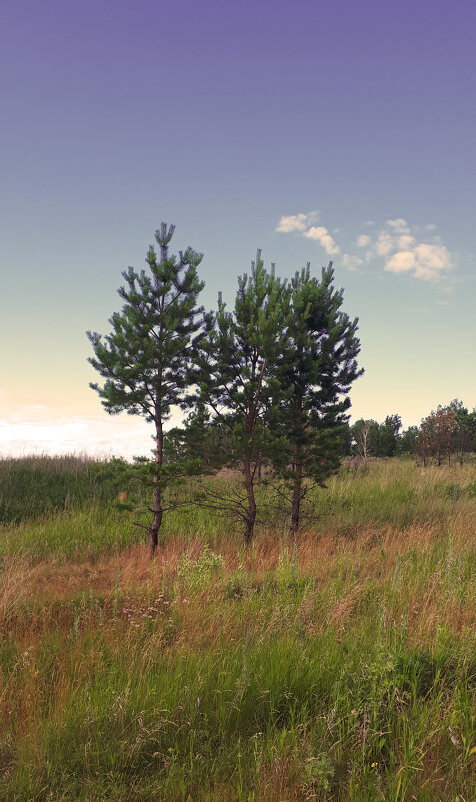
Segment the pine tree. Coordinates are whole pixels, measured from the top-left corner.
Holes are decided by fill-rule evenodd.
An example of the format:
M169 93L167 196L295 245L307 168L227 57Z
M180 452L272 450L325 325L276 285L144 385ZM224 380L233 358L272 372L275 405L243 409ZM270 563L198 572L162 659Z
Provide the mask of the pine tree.
M463 465L466 454L476 447L476 409L471 414L468 409L464 407L463 402L457 399L453 399L448 407L455 412L455 427L453 433L453 449L457 455L460 465Z
M145 259L149 269L138 272L132 267L122 273L126 284L117 290L124 303L122 311L114 313L110 321L112 332L103 338L96 332L86 332L96 356L88 360L106 381L101 388L96 382L89 385L98 393L107 412L112 415L125 411L129 414L142 416L155 427L153 460L143 466L142 474L150 477L152 505L147 508L153 517L151 523L144 527L148 530L152 553L156 548L164 511L164 491L167 485L194 469L191 463L164 464L164 426L172 406L185 403L188 388L194 380L193 372L198 344L203 333L203 308L197 306L197 299L205 284L198 279L197 268L203 256L189 247L177 256L169 254L169 245L176 227L162 222L160 229L155 232L155 238L160 250L159 256L151 245Z
M323 269L320 281L310 276L310 266L296 273L291 283L291 312L287 329L286 347L282 363L277 372L281 402L279 406L280 423L287 445L275 463L291 491L290 506L290 534L295 535L299 526L302 502L313 484L323 485L325 479L338 468L343 448L342 438L346 435L345 427L350 400L347 395L354 380L364 372L357 367L356 358L360 351L360 343L356 335L358 319L352 321L340 310L343 300L343 290L336 290L333 285L334 272L331 263Z
M419 430L418 426L411 426L406 430L399 436L397 443L397 453L400 455L416 455L418 448L418 444Z
M387 415L384 422L380 426L380 450L378 456L389 457L393 457L397 453L400 435L399 434L402 425L400 416L397 413L392 415Z
M274 266L268 274L258 250L256 262L252 262L250 275L245 274L238 278L238 288L233 312L228 312L220 294L218 300L218 310L214 317L214 326L209 336L202 366L202 398L233 434L234 456L243 473L243 496L221 503L220 509L230 509L244 523L244 544L249 545L253 537L257 513L255 486L258 479L264 452L268 449L271 432L264 424L265 412L270 405L274 390L273 383L274 368L283 350L287 315L289 311L289 288L274 275Z
M212 420L207 407L199 401L195 400L194 408L184 422L184 426L171 428L164 434L164 458L166 462L172 462L199 459L202 474L210 474L231 463L234 455L232 434L224 422L220 418Z

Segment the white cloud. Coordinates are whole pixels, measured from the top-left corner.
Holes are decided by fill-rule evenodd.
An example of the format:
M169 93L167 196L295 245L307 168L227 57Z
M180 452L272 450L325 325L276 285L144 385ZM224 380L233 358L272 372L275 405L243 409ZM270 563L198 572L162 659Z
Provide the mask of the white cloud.
M313 224L317 222L320 218L320 211L318 210L313 210L307 213L307 218L308 224Z
M301 213L294 215L282 216L275 230L282 233L289 233L295 231L302 232L309 226L316 222L319 218L319 213L316 209L305 214Z
M409 230L407 221L402 218L395 218L397 219L387 220L386 222L388 226L392 227L395 231L404 233L408 233Z
M302 234L307 238L318 241L325 250L328 255L334 255L339 253L339 248L325 226L313 226L308 230Z
M410 226L405 218L398 217L386 220L381 227L368 234L362 233L357 236L356 247L365 250L365 254L344 253L341 258L341 264L350 271L357 271L364 261L368 263L379 257L383 260L385 272L407 273L416 278L427 281L438 280L454 267L452 257L437 235L429 236L429 232L435 231L436 227L433 223L422 227L415 225ZM340 231L334 229L331 234L325 226L316 224L319 216L317 211L293 215L282 216L276 230L285 233L296 231L303 237L319 242L329 256L335 256L341 250L332 235ZM424 229L432 242L420 242ZM375 225L374 221L366 221L365 227Z
M415 253L418 261L418 266L415 274L417 278L428 280L439 278L442 272L453 269L453 266L450 254L445 246L425 243L421 243L414 248Z
M386 271L397 273L406 272L414 268L416 263L414 252L408 251L402 251L393 255L387 262L385 266Z
M358 272L358 267L363 263L363 259L357 256L345 253L340 260L342 265L352 272Z
M408 250L413 246L415 242L415 238L408 234L401 234L398 239L398 245L400 249L404 250Z
M431 281L438 280L446 271L451 270L453 266L450 254L445 246L437 244L425 243L420 243L410 250L400 251L392 255L385 265L385 271L399 273L412 271L414 276L422 280Z
M392 236L387 232L383 231L379 233L377 242L375 247L376 251L379 256L385 256L391 252L394 248L394 240Z
M306 215L301 213L297 215L281 216L279 223L275 230L279 232L286 233L294 231L304 231L306 227Z
M306 238L318 241L325 250L328 255L334 255L340 252L340 248L336 243L332 235L325 226L319 226L315 225L319 218L319 212L315 210L305 214L301 213L293 215L282 216L275 230L284 233L288 233L296 231ZM334 234L340 230L335 229Z

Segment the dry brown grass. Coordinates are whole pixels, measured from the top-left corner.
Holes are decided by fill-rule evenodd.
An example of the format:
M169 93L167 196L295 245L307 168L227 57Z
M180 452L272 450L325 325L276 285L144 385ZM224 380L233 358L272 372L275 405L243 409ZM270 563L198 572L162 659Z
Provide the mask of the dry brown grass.
M179 539L169 541L151 562L147 546L131 546L114 555L106 555L94 561L88 559L64 560L53 556L31 566L26 558L5 558L0 585L0 631L14 631L22 644L33 644L47 632L69 632L74 622L74 609L67 604L83 596L94 596L103 616L105 636L111 622L111 639L116 638L119 625L122 638L135 638L137 630L146 618L150 602L168 593L168 600L162 599L153 614L165 622L151 638L154 644L163 639L173 595L174 614L179 623L175 626L174 643L178 649L198 645L211 647L225 641L236 642L250 633L280 631L281 620L267 617L266 609L245 598L240 608L232 602L216 604L223 599L224 587L235 577L242 559L241 575L249 579L256 591L278 571L282 543L268 535L260 539L244 556L233 537L223 539L218 550L223 559L223 569L218 586L215 581L191 597L177 580L178 568L185 553L197 559L206 545L201 537L190 543ZM475 625L474 611L440 573L409 576L399 580L397 573L415 551L424 562L445 538L429 524L411 526L400 532L388 526L382 530L365 525L354 539L347 540L331 532L307 532L298 539L297 554L300 575L315 582L325 606L317 608L313 595L304 596L299 612L300 623L310 635L329 627L344 633L365 603L369 585L374 588L374 596L381 597L386 627L406 626L410 641L419 645L431 643L440 627L447 626L460 638ZM451 535L451 549L461 560L472 548L471 540L466 537L467 521L461 516L454 519ZM94 626L96 611L82 616L81 627ZM395 581L407 582L411 583L395 593ZM344 589L336 594L336 579Z

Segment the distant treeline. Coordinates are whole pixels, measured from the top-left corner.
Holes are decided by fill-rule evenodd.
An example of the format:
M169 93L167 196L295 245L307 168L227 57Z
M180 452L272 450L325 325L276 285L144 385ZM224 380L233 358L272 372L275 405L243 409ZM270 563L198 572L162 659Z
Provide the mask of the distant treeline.
M449 405L439 407L422 420L420 426L412 426L403 431L399 415L389 415L382 424L372 420L359 419L354 425L348 427L346 445L346 454L366 458L370 456L379 457L389 457L406 454L414 456L420 460L424 466L428 464L451 464L452 460L457 460L462 465L466 456L476 450L476 408L471 413L460 400L454 399Z
M354 424L344 423L333 433L338 441L341 458L367 459L371 457L382 458L408 455L416 458L425 466L429 464L450 464L455 460L462 464L467 456L476 451L476 408L471 412L457 398L446 406L440 406L421 421L420 426L411 426L405 430L398 414L389 415L380 423L372 419L359 419ZM182 427L174 427L165 434L164 447L164 456L166 463L200 457L204 471L227 466L233 467L237 461L237 447L230 429L222 420L212 419L204 409L200 409L189 416Z

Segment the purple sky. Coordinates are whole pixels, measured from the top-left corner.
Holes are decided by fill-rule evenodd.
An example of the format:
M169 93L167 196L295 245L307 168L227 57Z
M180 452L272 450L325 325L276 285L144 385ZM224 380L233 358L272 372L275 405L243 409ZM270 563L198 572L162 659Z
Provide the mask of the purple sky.
M476 405L474 255L476 103L476 7L473 2L265 2L67 2L4 0L0 20L0 61L2 164L0 231L2 290L0 298L0 452L69 448L137 453L148 446L140 422L108 418L87 383L93 378L85 329L108 330L107 319L120 304L116 291L127 264L140 266L160 220L177 223L176 247L189 244L203 252L204 304L213 305L219 288L231 304L238 274L245 272L258 247L281 275L289 275L309 261L317 272L332 256L338 284L345 287L345 310L360 317L361 361L367 372L352 391L353 415L380 419L399 412L407 426L458 395L470 409Z

